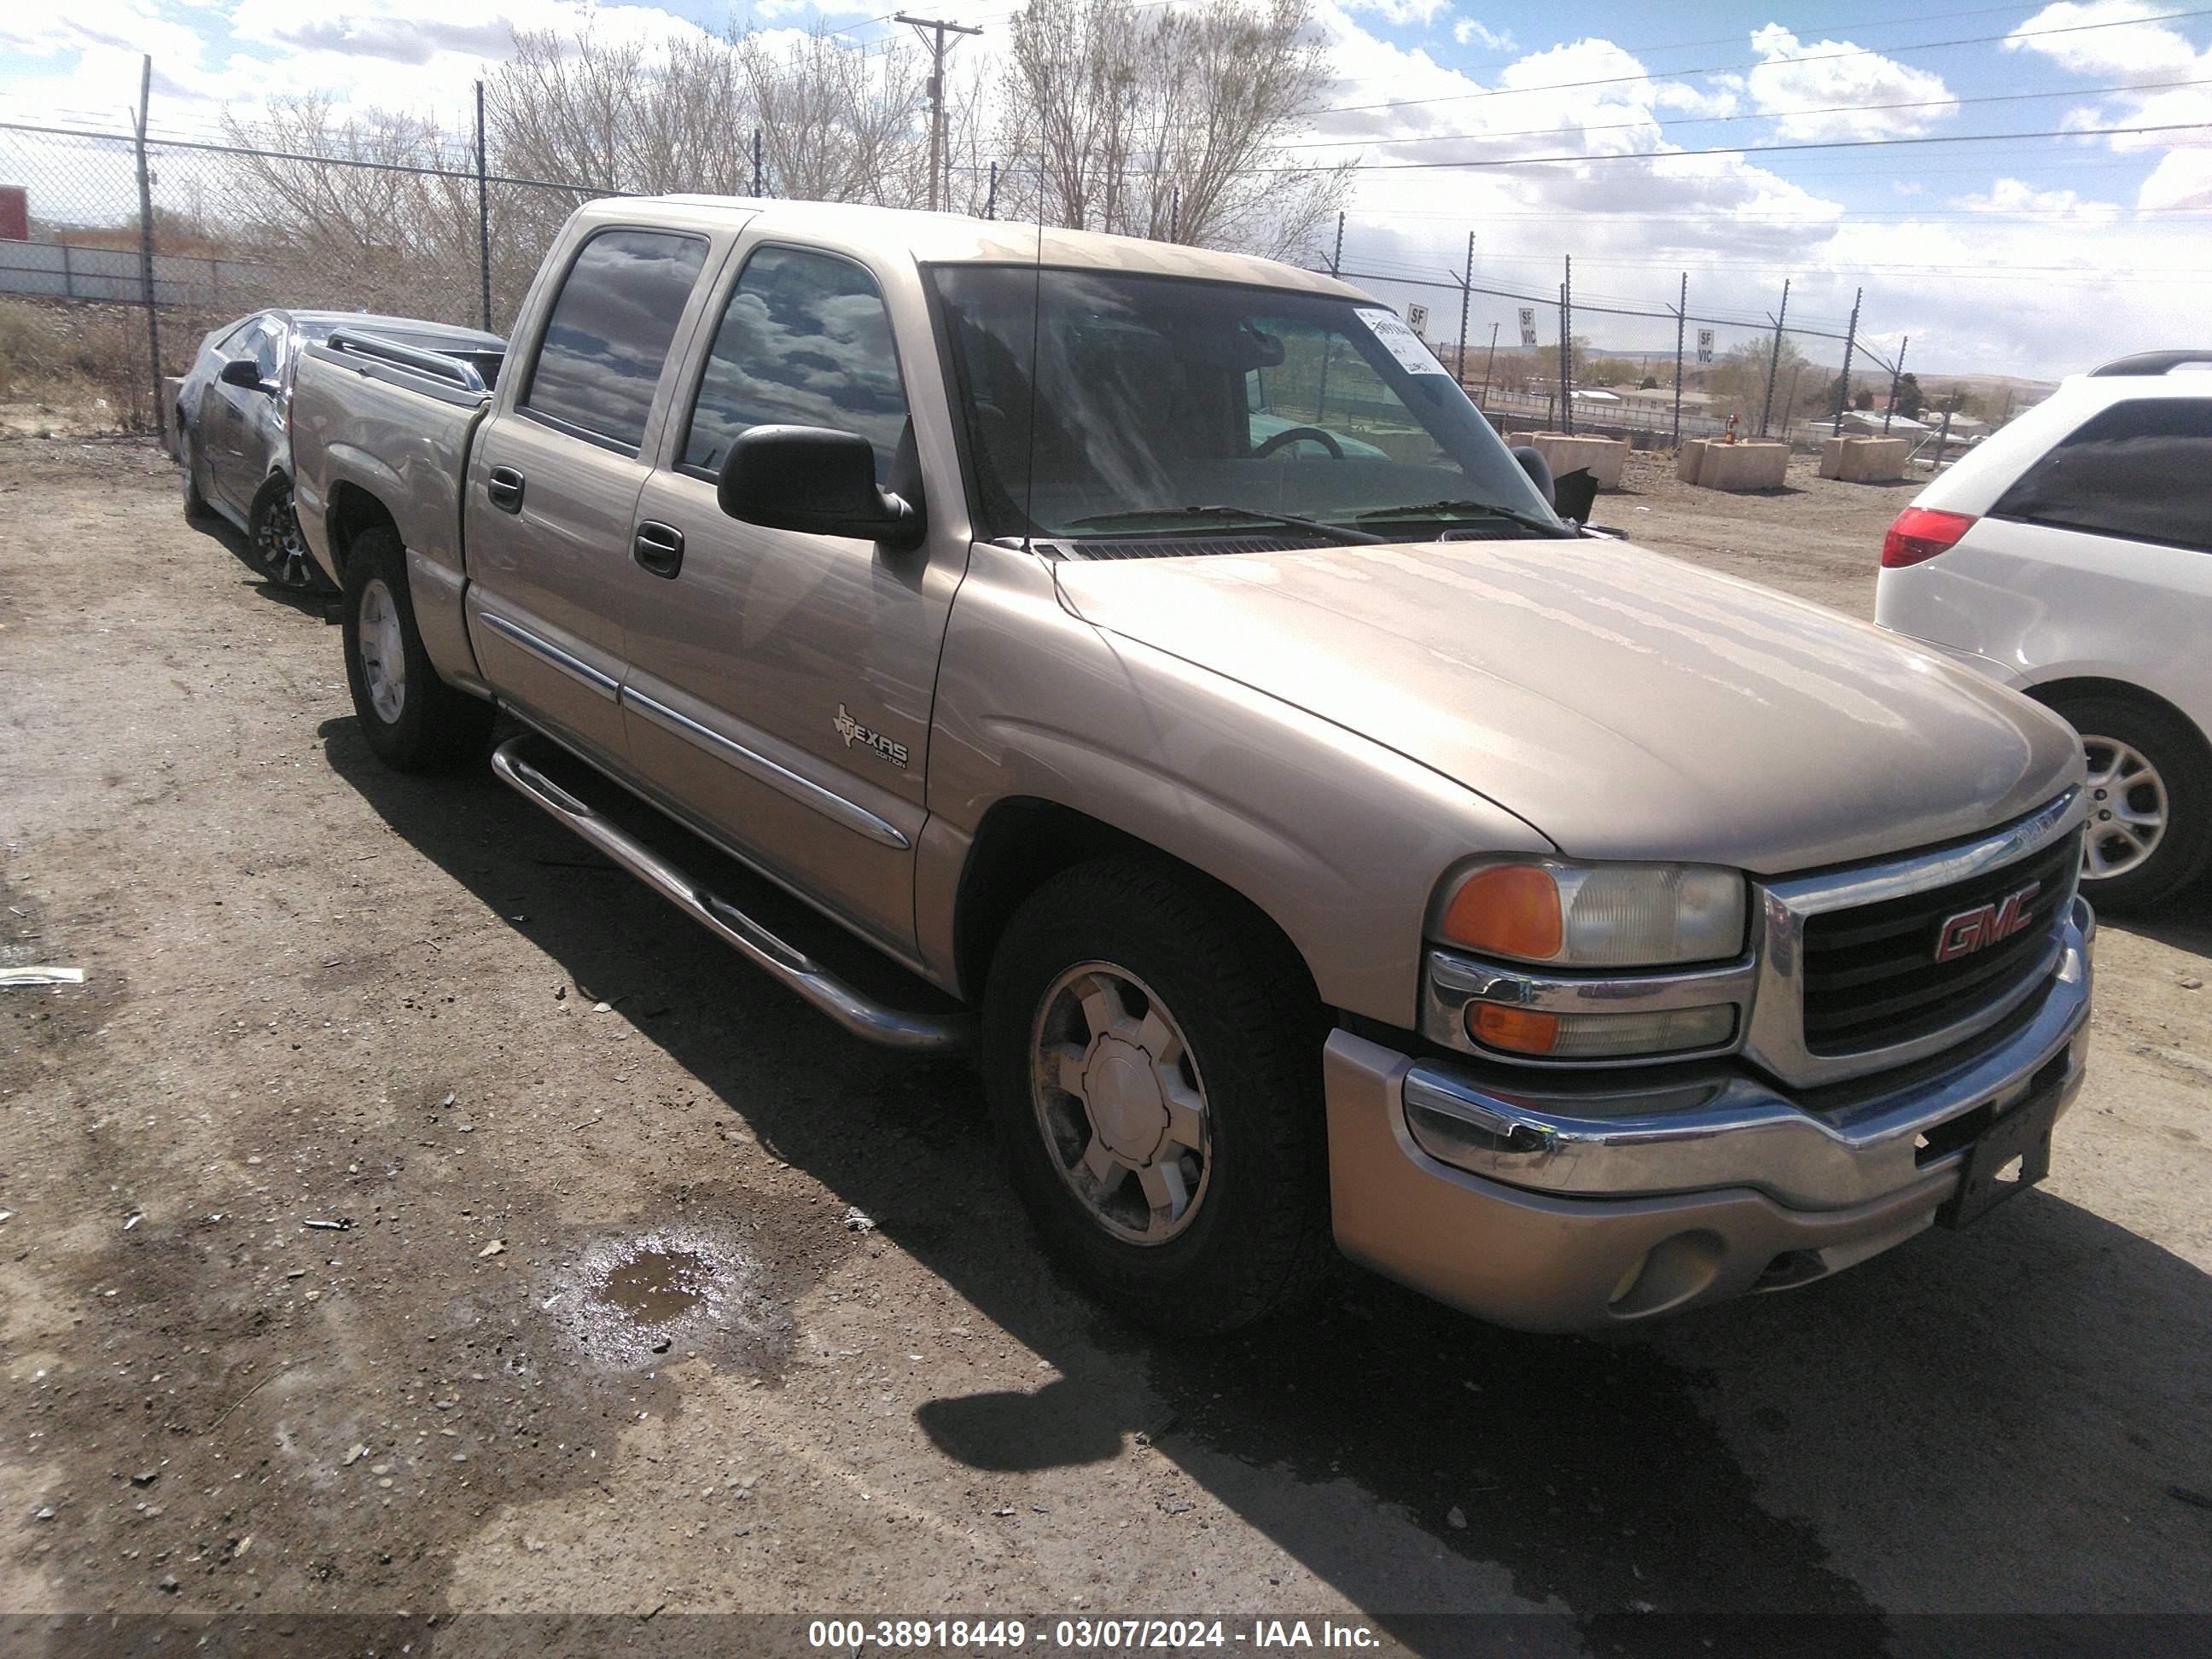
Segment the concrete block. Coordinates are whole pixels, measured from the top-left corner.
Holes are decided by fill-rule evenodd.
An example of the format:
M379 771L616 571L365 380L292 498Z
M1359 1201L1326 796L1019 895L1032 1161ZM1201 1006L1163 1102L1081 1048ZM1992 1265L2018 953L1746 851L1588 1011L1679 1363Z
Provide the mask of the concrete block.
M1698 483L1703 454L1709 441L1702 439L1694 439L1684 442L1677 450L1677 477L1680 481L1692 484Z
M1838 477L1844 482L1886 482L1902 479L1910 444L1904 437L1866 437L1844 441L1845 447Z
M1857 441L1837 435L1822 440L1821 453L1818 476L1822 478L1837 479L1841 477L1843 460L1846 447Z
M1778 441L1748 441L1730 445L1707 441L1695 482L1698 486L1729 491L1745 491L1780 488L1784 483L1790 447Z
M1601 489L1618 489L1620 484L1631 445L1626 441L1538 432L1528 441L1542 455L1555 477L1584 467L1593 471Z

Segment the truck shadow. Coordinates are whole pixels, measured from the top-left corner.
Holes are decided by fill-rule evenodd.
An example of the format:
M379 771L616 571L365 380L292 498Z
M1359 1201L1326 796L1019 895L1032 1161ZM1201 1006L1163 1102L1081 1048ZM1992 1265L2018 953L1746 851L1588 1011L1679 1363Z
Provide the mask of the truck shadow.
M2120 1227L2039 1191L1962 1235L1934 1234L1813 1290L1712 1310L1633 1340L1541 1339L1482 1326L1346 1267L1312 1310L1216 1345L1177 1344L1109 1317L1060 1280L1036 1249L1000 1176L971 1071L882 1053L844 1037L630 880L580 870L578 843L486 775L426 782L380 769L349 718L321 726L329 763L391 829L587 987L625 994L621 1013L737 1115L775 1155L810 1175L1058 1372L1036 1390L938 1398L915 1412L916 1442L979 1472L1024 1471L1113 1460L1139 1435L1154 1447L1123 1548L1183 1548L1192 1490L1200 1488L1417 1651L1711 1652L1711 1632L1641 1613L1826 1614L1790 1626L1786 1650L1857 1655L1879 1648L1888 1627L1870 1592L1841 1566L1970 1605L2188 1607L2203 1601L2202 1516L2166 1495L2157 1479L2212 1488L2212 1414L2203 1408L2212 1278ZM1534 1607L1568 1616L1512 1631L1440 1622L1435 1615ZM1294 1593L1254 1583L1246 1602L1264 1608ZM1746 1632L1719 1651L1778 1645Z

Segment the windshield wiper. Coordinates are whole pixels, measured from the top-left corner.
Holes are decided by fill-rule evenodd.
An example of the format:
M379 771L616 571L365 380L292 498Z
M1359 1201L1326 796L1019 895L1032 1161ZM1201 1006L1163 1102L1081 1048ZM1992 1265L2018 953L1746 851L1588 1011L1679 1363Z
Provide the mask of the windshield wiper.
M1440 519L1447 514L1498 518L1544 536L1556 538L1571 534L1562 524L1486 501L1462 499L1366 510L1353 515L1358 520L1395 520Z
M1217 519L1227 517L1306 531L1343 544L1381 544L1389 538L1374 533L1315 519L1228 505L1200 506L1140 509L1091 516L1070 521L1068 528L1102 528L1137 520L1182 517Z

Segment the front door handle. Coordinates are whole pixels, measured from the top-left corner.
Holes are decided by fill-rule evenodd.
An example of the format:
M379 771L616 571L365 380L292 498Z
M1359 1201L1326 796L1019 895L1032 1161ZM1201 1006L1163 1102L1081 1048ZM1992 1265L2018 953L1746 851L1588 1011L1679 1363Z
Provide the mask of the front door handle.
M486 483L487 496L493 506L507 513L519 514L522 507L525 490L525 478L519 471L510 467L495 466L489 472Z
M663 522L647 520L639 524L634 538L633 556L636 563L653 574L672 580L679 574L683 561L684 539L681 531Z

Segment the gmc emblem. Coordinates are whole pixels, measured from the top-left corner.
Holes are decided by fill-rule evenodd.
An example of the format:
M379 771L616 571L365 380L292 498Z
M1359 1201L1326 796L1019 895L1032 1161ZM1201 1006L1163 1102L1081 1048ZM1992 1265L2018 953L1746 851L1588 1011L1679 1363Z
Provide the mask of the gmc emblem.
M1998 902L1952 915L1941 924L1933 959L1940 963L1979 951L2024 931L2033 921L2031 906L2040 890L2040 882L2030 884Z

